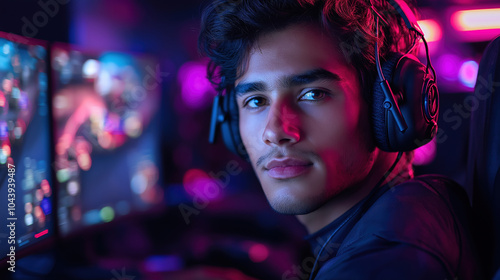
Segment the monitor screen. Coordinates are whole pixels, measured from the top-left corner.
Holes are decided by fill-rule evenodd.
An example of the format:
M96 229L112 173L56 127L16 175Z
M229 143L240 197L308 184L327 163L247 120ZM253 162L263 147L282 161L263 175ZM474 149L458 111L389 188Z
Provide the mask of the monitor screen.
M58 208L59 228L62 235L73 234L94 225L106 223L121 217L140 213L155 208L163 202L162 190L159 183L160 141L159 109L161 84L157 76L158 63L151 57L143 55L113 52L98 52L64 44L54 44L51 49L51 62L53 86L53 94L52 98L55 140L55 166L58 195Z
M54 234L53 196L53 181L51 177L50 118L48 103L47 52L47 46L45 42L26 38L6 33L0 32L0 195L1 203L0 218L2 230L0 232L0 257L1 261L16 259L15 255L25 251L33 245L42 243Z

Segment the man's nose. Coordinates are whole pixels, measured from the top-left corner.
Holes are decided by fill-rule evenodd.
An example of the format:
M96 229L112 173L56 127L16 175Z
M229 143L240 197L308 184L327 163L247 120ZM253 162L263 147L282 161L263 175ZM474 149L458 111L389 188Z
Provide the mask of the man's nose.
M293 106L290 102L285 101L281 101L272 105L268 116L266 126L262 136L265 143L269 145L273 144L278 145L294 144L300 140L300 119L298 109Z

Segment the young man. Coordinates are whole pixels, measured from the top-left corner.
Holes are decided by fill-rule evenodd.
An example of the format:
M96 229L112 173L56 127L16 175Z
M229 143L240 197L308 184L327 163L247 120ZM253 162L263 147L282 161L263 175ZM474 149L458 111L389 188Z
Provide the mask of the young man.
M208 76L226 96L224 122L236 122L236 133L229 138L242 140L239 154L250 161L272 208L280 213L295 215L311 234L308 238L315 249L314 267L308 269L316 279L477 279L477 270L465 216L467 200L453 182L442 177L432 176L412 179L412 152L388 152L381 149L373 137L372 94L377 73L376 54L378 49L382 61L389 60L393 52L406 53L416 36L404 26L403 19L388 2L376 0L229 0L215 2L204 11L199 47L210 59ZM303 275L284 274L283 279L302 279Z

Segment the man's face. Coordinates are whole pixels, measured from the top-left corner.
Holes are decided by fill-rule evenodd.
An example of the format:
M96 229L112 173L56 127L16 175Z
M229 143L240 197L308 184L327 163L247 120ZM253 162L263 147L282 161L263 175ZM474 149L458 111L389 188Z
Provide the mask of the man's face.
M266 34L261 36L249 54L243 74L236 82L236 90L239 113L239 121L240 133L254 169L270 204L277 212L297 215L310 213L323 205L331 198L350 187L355 188L367 175L373 164L373 152L374 148L370 132L368 106L362 99L360 80L354 67L348 63L341 53L337 42L314 25L293 25L280 31Z

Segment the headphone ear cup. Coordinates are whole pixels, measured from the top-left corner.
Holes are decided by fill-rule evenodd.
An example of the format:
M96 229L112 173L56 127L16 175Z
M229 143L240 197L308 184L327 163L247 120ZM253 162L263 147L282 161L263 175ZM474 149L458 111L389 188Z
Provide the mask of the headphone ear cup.
M372 121L372 130L376 145L381 149L385 151L393 151L391 145L388 133L387 118L390 117L384 106L385 95L380 84L382 82L379 76L377 75L373 86L371 115ZM382 64L382 71L386 80L391 84L394 71L398 62L404 54L398 53L394 53L389 56L389 59ZM399 103L398 96L395 95L396 102Z
M239 118L238 107L236 101L235 95L232 91L228 95L224 96L224 99L222 103L223 108L222 109L225 114L225 118L223 122L221 122L220 127L223 141L227 148L232 152L236 154L244 159L248 160L248 155L243 144L239 131Z
M389 84L408 127L405 131L401 132L398 128L395 121L384 107L384 94L380 84L380 80L377 76L373 91L372 116L374 137L377 145L380 149L390 152L407 151L413 150L431 141L437 132L437 123L439 107L439 96L436 84L431 75L427 74L426 67L414 55L405 55L398 53L390 55L388 60L381 66L385 77Z
M439 95L437 87L435 80L431 77L426 77L423 88L424 90L423 96L424 100L424 114L425 118L428 122L432 122L437 123L438 118L439 106ZM432 136L438 131L436 126L436 130Z

